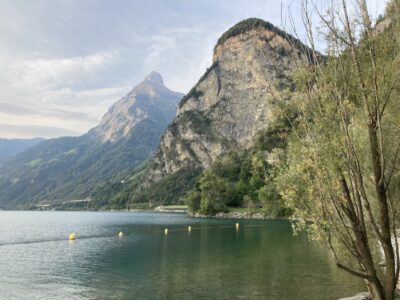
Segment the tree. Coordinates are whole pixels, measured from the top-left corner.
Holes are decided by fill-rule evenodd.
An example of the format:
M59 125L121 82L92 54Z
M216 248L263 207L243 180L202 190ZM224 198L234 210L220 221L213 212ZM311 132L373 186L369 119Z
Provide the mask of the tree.
M201 191L201 195L200 212L207 215L213 215L218 212L222 211L226 211L225 199L224 194L226 190L226 186L225 181L221 178L215 175L210 171L206 170L200 180Z
M201 196L200 192L196 189L193 189L189 191L186 196L185 199L190 211L193 212L197 212L201 207Z
M286 166L278 181L281 195L294 210L295 217L300 221L296 225L297 229L308 228L311 238L325 241L329 246L338 267L366 281L368 288L374 299L394 299L395 290L399 275L399 249L397 237L400 173L399 157L400 143L399 60L398 31L399 0L394 0L389 4L386 14L390 21L389 27L379 32L372 25L365 0L355 0L355 14L351 14L347 6L348 1L340 0L337 4L335 0L326 14L322 14L314 7L321 19L328 47L328 58L323 58L313 49L312 65L300 69L295 76L298 92L294 100L299 113L297 123L289 140ZM311 47L315 44L307 2L303 2L304 19ZM385 267L379 267L383 259Z

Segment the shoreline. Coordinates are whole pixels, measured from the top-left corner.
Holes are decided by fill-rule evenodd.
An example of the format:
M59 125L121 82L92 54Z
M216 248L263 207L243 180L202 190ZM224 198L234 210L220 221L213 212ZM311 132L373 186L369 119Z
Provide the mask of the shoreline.
M55 211L78 212L127 212L150 213L173 213L184 214L192 218L217 219L243 219L266 220L292 220L289 218L281 217L267 216L260 212L220 212L214 215L208 215L197 213L192 213L186 209L169 209L165 207L157 207L153 209L95 209L91 210L81 209L76 210L62 209L28 209L0 210L3 211Z
M221 212L214 215L206 215L198 213L192 213L188 212L188 216L189 216L193 218L204 218L225 219L245 219L266 220L288 220L288 218L280 218L269 216L265 216L265 215L261 213L243 212Z
M159 209L142 209L120 210L103 210L101 211L120 212L132 212L155 213L175 213L184 214L192 218L216 219L246 219L269 220L290 220L287 218L279 218L270 216L266 216L261 213L242 212L221 212L214 215L206 215L198 213L192 213L187 210L186 211L182 210L170 209Z

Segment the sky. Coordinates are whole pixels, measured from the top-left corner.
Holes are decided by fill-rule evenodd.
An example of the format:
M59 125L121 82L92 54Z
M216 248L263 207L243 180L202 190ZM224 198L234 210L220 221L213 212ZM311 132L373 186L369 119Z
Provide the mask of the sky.
M305 38L301 18L300 0L131 0L0 0L0 138L17 138L73 136L80 135L97 125L102 116L112 104L127 93L151 71L157 71L162 74L166 86L175 91L187 93L211 63L213 47L221 34L240 20L251 17L262 18L280 27L289 28L287 15L292 15L299 38ZM368 0L372 17L384 12L385 0Z

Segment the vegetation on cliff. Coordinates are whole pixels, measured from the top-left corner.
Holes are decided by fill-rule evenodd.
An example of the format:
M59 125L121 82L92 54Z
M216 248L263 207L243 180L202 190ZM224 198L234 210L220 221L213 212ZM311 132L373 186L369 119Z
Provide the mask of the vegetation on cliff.
M197 87L209 74L209 73L217 68L218 68L218 61L215 61L211 66L207 68L205 72L200 78L194 87L184 96L179 104L180 109L190 98L192 98L197 99L202 96L203 96L203 92L199 91L197 91Z
M277 190L275 179L278 171L276 166L280 160L285 159L284 154L287 144L287 136L296 117L295 113L287 106L284 113L276 113L277 117L268 128L259 132L255 138L254 144L250 149L238 151L233 150L221 157L209 168L204 170L196 182L194 187L186 196L187 203L191 211L207 215L213 215L219 212L224 212L233 207L259 208L260 212L272 217L282 217L290 215L291 209L285 206Z
M111 179L97 188L93 193L93 208L118 209L151 209L158 205L183 204L183 196L188 190L192 188L196 179L202 170L197 168L191 169L182 169L177 172L166 177L157 182L141 188L139 184L143 181L143 177L146 173L146 169L143 167L132 173L136 174L127 180L121 180L118 178Z
M0 167L5 162L10 159L17 154L24 151L30 147L31 147L45 140L41 138L25 139L1 139L0 137Z
M214 51L218 46L222 45L226 41L231 38L250 31L257 29L264 29L272 32L286 39L294 45L308 52L311 50L303 44L300 40L291 35L285 31L262 19L256 18L249 18L239 22L230 28L225 32L221 36L218 40L215 46Z

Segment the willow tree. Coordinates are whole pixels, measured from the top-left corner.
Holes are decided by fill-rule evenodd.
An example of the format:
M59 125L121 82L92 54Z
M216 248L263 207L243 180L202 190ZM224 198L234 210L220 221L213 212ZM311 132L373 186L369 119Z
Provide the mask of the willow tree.
M341 0L333 2L326 14L318 13L326 39L328 52L322 60L316 53L311 65L301 69L294 75L299 90L294 102L299 112L299 116L289 142L286 167L279 179L279 185L282 196L295 211L294 216L299 221L295 225L296 229L307 228L312 238L326 242L332 251L334 259L338 267L365 281L372 296L376 299L393 299L399 275L399 248L397 236L400 176L399 154L400 149L399 46L398 16L399 0L390 2L384 18L378 25L372 24L365 0L356 0L352 9L348 9L349 1ZM304 19L311 45L314 46L311 19L305 2Z

